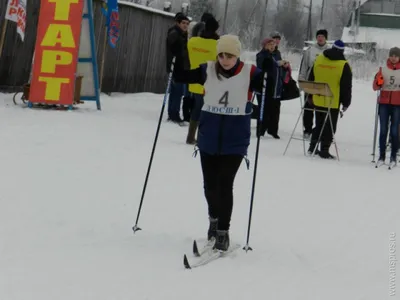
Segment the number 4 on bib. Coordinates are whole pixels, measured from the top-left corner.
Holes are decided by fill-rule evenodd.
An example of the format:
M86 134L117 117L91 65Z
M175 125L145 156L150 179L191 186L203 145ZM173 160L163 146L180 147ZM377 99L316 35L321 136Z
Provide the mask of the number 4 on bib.
M225 105L223 106L226 107L229 105L228 99L229 95L229 93L230 92L226 91L221 98L220 98L218 103L221 104Z

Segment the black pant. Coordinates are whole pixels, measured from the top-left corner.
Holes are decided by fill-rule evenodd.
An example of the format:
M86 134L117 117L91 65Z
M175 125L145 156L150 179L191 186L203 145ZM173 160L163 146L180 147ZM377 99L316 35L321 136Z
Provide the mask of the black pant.
M265 103L264 107L263 116L263 120L262 125L261 132L265 132L266 131L270 134L276 134L278 133L279 125L280 113L281 103L279 100L275 99L268 99ZM258 102L261 103L261 96L257 94ZM259 104L260 108L262 107Z
M337 124L339 113L339 109L331 109L330 113L332 122L333 131L332 133L331 125L329 117L328 117L321 136L321 145L320 149L322 152L329 151L332 141L334 132L336 133ZM316 145L322 129L327 114L319 111L315 111L316 120L316 124L315 128L312 133L311 141L310 146L310 151L314 149ZM317 106L316 109L321 110L328 110Z
M195 101L193 96L191 95L187 96L184 96L183 99L182 107L183 117L184 121L190 122L191 114L194 107L194 105Z
M243 158L241 155L210 155L203 152L200 152L202 170L203 174L205 196L207 200L208 206L209 217L218 219L218 230L229 230L233 206L233 186L235 177Z
M314 111L308 110L314 108L314 106L308 101L309 97L312 97L312 95L305 94L304 99L305 97L305 101L304 108L305 108L303 116L303 121L304 133L306 133L311 134L312 132L314 117Z

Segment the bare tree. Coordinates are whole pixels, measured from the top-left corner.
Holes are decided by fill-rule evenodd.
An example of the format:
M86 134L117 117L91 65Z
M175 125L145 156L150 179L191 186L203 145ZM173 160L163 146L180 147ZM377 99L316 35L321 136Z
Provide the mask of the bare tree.
M280 2L279 9L276 14L275 18L276 22L276 26L275 30L281 33L285 38L289 47L301 48L306 37L307 27L307 21L305 17L304 10L304 6L301 0L281 0Z
M260 24L262 12L262 6L259 0L235 1L230 0L231 5L229 6L227 22L227 33L237 34L242 42L244 48L248 49L252 49L257 47L258 41L257 36L260 30Z
M329 31L329 39L338 39L342 37L343 28L347 25L353 8L353 4L354 0L339 0L333 1L325 1L325 5L324 9L325 13L323 15L322 22L319 22L319 27L321 28L323 27Z
M190 15L193 19L194 20L199 21L201 18L202 14L206 12L210 13L214 13L213 10L213 5L212 1L208 0L192 0L191 2L190 0L190 5L189 12L190 10Z

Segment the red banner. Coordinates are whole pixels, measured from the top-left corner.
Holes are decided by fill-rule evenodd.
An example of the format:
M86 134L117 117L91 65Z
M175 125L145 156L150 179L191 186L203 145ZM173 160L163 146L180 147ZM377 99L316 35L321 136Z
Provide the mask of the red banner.
M44 103L51 104L72 105L74 100L75 73L76 73L79 48L82 18L84 4L84 0L41 0L41 6L38 26L32 77L29 95L29 101L33 103Z

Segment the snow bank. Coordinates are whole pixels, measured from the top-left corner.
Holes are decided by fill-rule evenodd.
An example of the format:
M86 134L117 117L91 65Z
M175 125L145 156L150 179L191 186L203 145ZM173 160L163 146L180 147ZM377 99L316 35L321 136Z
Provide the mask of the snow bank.
M121 5L122 5L134 7L138 9L139 9L153 13L154 13L170 17L175 17L175 13L168 12L161 10L155 8L149 7L131 2L121 0L117 2Z

